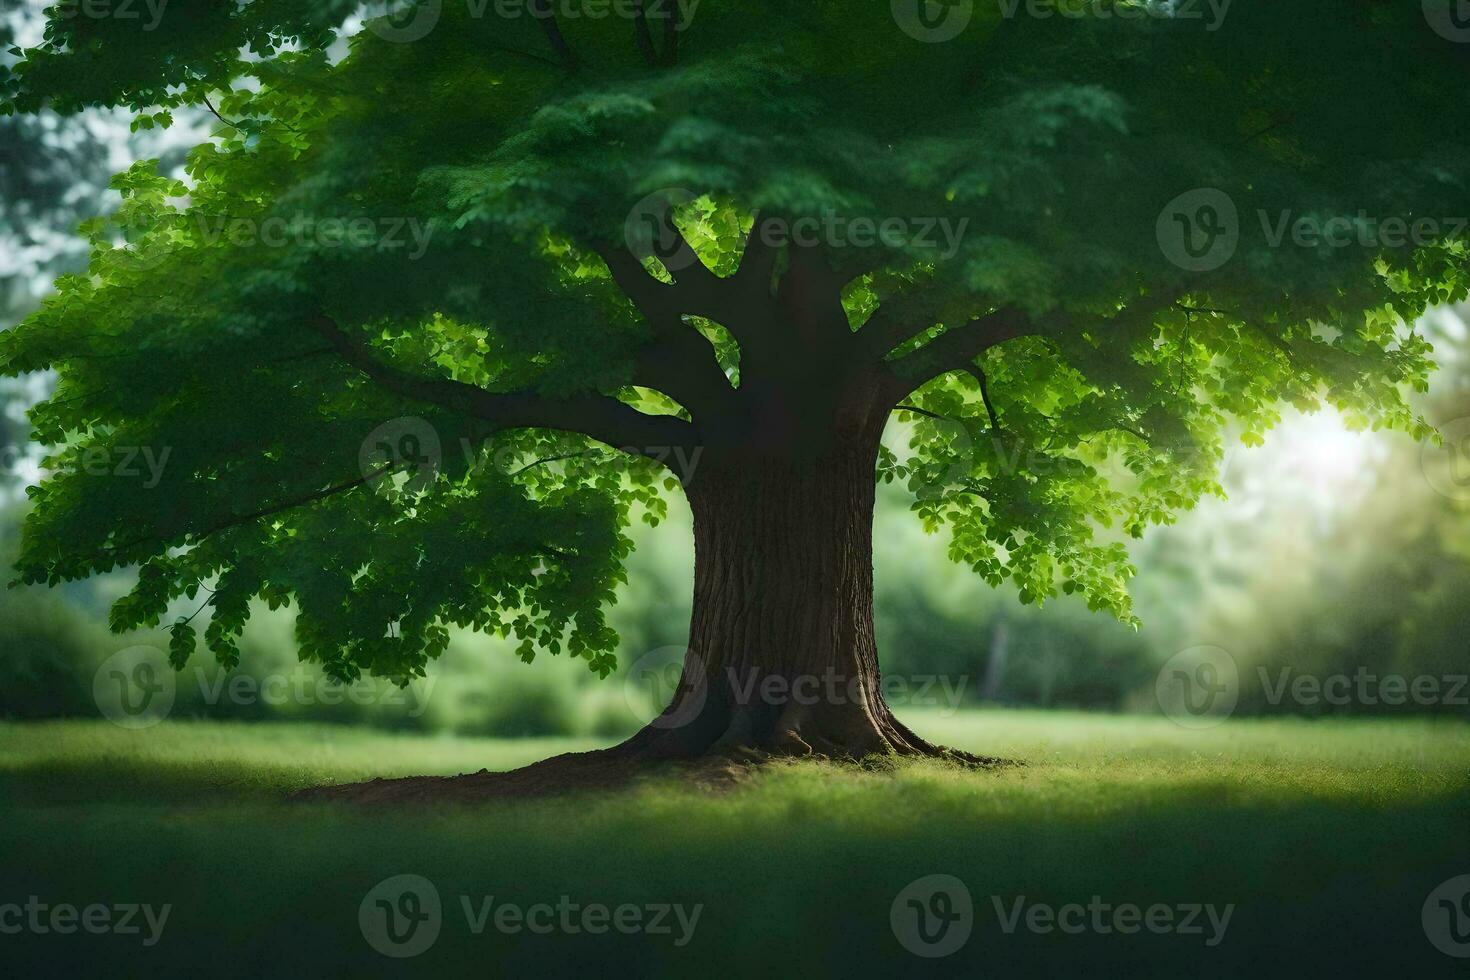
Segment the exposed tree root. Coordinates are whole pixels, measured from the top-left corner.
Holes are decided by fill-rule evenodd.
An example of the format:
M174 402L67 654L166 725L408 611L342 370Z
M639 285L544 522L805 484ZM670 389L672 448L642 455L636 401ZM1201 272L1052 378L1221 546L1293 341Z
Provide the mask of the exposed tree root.
M726 727L713 739L707 735L708 712L688 724L660 728L672 709L622 744L606 749L560 755L505 773L482 771L450 777L422 776L310 788L290 797L303 802L393 803L476 802L622 789L648 778L677 778L713 790L732 789L766 763L800 759L857 762L869 767L908 758L934 758L970 769L992 769L1022 764L935 745L921 738L888 713L871 727L816 728L806 712L780 711L774 726L762 725L759 713L721 711Z

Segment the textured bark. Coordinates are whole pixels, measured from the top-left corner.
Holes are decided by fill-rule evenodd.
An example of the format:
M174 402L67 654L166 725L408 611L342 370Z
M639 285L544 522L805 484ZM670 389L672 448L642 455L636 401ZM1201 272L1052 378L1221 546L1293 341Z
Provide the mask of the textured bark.
M693 614L683 680L671 706L637 741L655 753L682 756L748 750L855 757L909 747L882 698L872 615L872 525L877 434L867 433L807 458L749 453L709 461L690 489L696 554Z

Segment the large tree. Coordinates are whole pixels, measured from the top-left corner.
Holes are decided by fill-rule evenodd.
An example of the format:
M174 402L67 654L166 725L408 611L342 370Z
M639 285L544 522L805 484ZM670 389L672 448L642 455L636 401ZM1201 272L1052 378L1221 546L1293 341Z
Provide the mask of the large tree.
M138 587L115 606L115 628L157 625L172 598L209 590L208 647L228 666L253 598L296 605L301 654L343 680L368 672L407 682L444 648L450 625L516 634L524 657L566 651L609 673L616 639L604 620L629 549L630 514L657 521L666 490L684 490L695 518L694 610L683 680L665 715L621 747L539 769L549 780L656 759L759 753L940 753L893 716L883 699L872 622L871 524L875 479L907 484L917 518L950 534L950 555L992 586L1011 579L1025 601L1078 592L1093 608L1130 618L1121 530L1135 536L1217 488L1212 475L1232 418L1256 439L1285 401L1428 435L1401 395L1427 382L1429 345L1408 326L1429 304L1465 296L1470 199L1465 46L1451 9L1392 0L1238 0L1233 4L730 0L409 4L340 42L356 3L273 0L220 4L174 0L153 17L90 16L64 5L6 82L18 111L125 104L149 127L182 105L206 105L219 127L178 176L142 161L114 181L127 199L113 226L92 225L92 265L0 344L5 372L59 371L59 388L33 415L55 470L34 496L20 572L26 581L57 581L137 565ZM139 447L170 455L155 486L106 465ZM193 626L174 626L178 662L194 650Z

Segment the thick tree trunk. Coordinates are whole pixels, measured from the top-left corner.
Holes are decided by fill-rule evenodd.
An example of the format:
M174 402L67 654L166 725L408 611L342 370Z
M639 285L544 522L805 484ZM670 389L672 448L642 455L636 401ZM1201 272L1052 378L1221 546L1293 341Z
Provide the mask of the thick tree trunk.
M913 735L894 720L882 697L872 611L872 527L877 434L866 434L811 457L751 452L707 460L689 489L696 552L693 616L682 682L669 708L629 745L656 755L690 757L708 753L754 751L859 757L872 753L918 751Z
M873 386L850 378L836 378L799 402L789 393L749 392L754 403L778 409L755 418L751 440L707 452L687 491L694 521L695 577L690 642L679 687L664 713L617 750L641 757L750 759L773 755L816 755L852 759L876 755L937 756L982 765L996 761L931 745L894 717L883 696L873 620L873 527L877 457L889 406Z

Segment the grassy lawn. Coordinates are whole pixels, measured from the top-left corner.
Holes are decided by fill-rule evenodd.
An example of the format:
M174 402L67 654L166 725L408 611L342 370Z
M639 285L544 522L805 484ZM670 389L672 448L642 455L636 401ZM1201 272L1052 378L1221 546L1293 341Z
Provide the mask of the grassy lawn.
M0 909L8 902L173 906L155 944L140 934L0 933L0 975L210 975L330 976L791 975L818 970L896 977L927 969L967 976L1214 976L1324 974L1464 977L1470 961L1448 958L1427 941L1420 910L1435 885L1470 871L1470 725L1413 721L1230 721L1214 730L1185 731L1165 719L996 711L946 717L914 713L908 720L923 734L967 749L1028 760L1028 768L977 774L918 764L879 774L842 766L769 767L740 789L717 795L662 783L603 797L459 808L356 810L279 803L282 794L310 784L414 773L506 768L592 743L564 739L507 741L386 734L331 727L170 722L136 733L99 722L0 725ZM889 921L896 897L911 881L933 873L958 876L973 899L973 933L958 953L922 960L904 949ZM389 959L369 946L358 913L377 882L402 873L428 878L443 903L439 937L413 958ZM1181 932L1005 928L1015 909L1090 903L1230 908L1224 929ZM678 906L699 916L687 930L668 914L669 933L498 930L493 919L474 930L489 905Z

